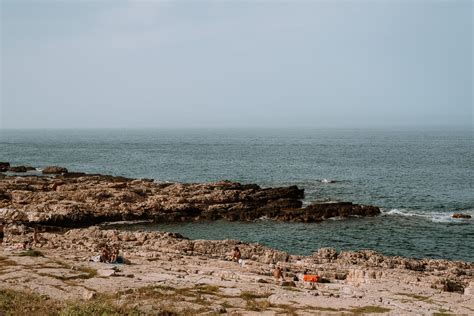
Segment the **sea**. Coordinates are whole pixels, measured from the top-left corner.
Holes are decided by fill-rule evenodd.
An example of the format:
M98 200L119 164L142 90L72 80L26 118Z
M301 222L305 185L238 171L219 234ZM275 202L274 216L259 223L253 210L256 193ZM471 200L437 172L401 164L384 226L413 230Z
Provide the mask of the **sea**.
M263 187L295 185L305 190L304 204L319 201L348 201L379 206L383 214L372 218L333 219L318 223L280 223L263 218L251 223L219 221L172 224L142 224L127 226L126 229L173 231L193 239L233 239L258 243L295 254L308 255L323 247L333 247L339 250L373 249L387 255L396 255L418 258L442 258L474 262L474 178L473 130L450 128L414 129L198 129L185 128L181 129L50 129L0 130L0 161L7 161L14 165L29 165L40 168L50 165L64 166L73 171L108 174L137 178L152 178L157 181L208 182L226 179L243 183L256 183ZM470 214L473 219L452 219L452 213Z

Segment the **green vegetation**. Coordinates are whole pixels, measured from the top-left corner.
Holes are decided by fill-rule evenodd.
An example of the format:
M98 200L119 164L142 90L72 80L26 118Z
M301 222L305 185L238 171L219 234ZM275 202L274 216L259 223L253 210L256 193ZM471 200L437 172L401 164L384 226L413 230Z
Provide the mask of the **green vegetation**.
M352 315L362 315L380 313L386 313L390 311L390 309L388 308L376 306L369 306L355 307L351 309L341 308L338 309L330 307L316 307L306 306L306 308L305 309L313 311L324 312L343 312L348 313Z
M29 249L20 253L19 256L23 256L38 257L44 257L44 255L41 251L37 250Z
M85 273L85 277L80 277L86 279L95 277L97 274L97 270L93 268L85 266L80 266L82 267L78 267L77 270L78 271Z
M442 308L437 312L433 313L433 316L453 316L456 314L449 313L449 310L443 309Z
M196 287L196 291L201 294L215 294L219 292L219 288L218 286L210 285L201 285Z
M259 300L251 299L246 301L246 308L247 310L256 311L262 311L266 310L272 306L268 300Z
M156 315L195 315L201 313L213 314L209 301L203 295L210 295L216 297L222 297L217 287L201 286L193 288L175 288L167 286L152 286L134 290L129 290L113 295L97 295L89 301L57 301L48 297L29 292L22 292L11 290L0 290L0 311L12 316L21 315L81 316L92 315L142 315L152 311ZM266 298L269 294L258 294L244 291L241 296L245 301L247 310L259 312L272 308L286 315L297 315L297 309L289 304L272 305ZM385 313L391 310L387 308L376 306L366 306L349 309L338 309L327 307L312 307L306 306L305 311L330 312L341 312L356 315L362 315L374 313ZM200 305L198 309L186 307L178 309L177 306L182 306L185 301ZM233 307L225 300L222 305L225 309ZM450 315L441 310L435 316L446 316ZM149 310L143 310L144 306L149 306ZM214 294L202 294L205 292ZM120 300L122 304L116 304Z
M403 293L399 292L401 293L396 293L397 295L410 297L416 300L421 301L429 301L430 299L429 297L416 294L410 293Z
M262 298L267 298L273 293L257 293L246 291L242 291L240 295L241 298L245 300L255 299Z
M270 293L256 293L247 291L243 291L240 295L240 298L246 301L246 308L247 310L256 311L263 311L271 307L272 306L268 300L265 298L267 298L272 294Z
M386 313L390 311L390 309L388 308L377 306L365 306L363 307L354 308L350 310L348 310L352 313L358 315L362 315L374 313Z
M49 273L38 273L38 275L43 276L51 277L59 280L64 281L79 279L87 279L95 277L97 274L97 270L89 267L76 267L75 270L82 273L67 276L51 274Z
M6 315L59 315L57 316L82 315L138 315L139 311L133 308L126 306L119 306L114 304L111 299L105 296L100 296L93 300L86 302L61 302L48 298L48 297L26 292L21 292L10 290L0 290L0 311L5 312Z

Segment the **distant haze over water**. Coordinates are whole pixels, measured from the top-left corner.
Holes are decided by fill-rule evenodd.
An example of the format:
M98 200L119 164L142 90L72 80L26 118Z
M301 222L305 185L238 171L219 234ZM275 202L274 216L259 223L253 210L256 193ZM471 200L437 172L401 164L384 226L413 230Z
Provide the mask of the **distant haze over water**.
M294 253L307 254L321 246L332 246L342 249L372 248L386 253L419 257L428 256L474 261L474 220L454 220L449 217L454 211L474 215L473 181L474 177L473 131L460 129L445 130L345 129L148 129L143 130L0 130L0 161L43 167L47 165L60 165L74 171L152 178L159 181L204 182L226 179L265 186L297 185L305 189L306 195L304 202L338 200L377 205L383 208L383 216L371 219L362 218L313 224L276 223L265 221L249 224L223 222L176 225L159 225L152 229L174 230L193 238L234 238L262 243Z

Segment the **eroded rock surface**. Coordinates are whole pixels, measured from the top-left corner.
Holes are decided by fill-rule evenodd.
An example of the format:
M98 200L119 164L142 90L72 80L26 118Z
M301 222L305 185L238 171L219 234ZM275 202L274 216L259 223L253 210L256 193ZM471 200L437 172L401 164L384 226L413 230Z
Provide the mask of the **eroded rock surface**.
M40 176L30 176L20 177L6 176L0 180L0 218L7 222L18 221L26 223L43 224L69 227L86 226L106 221L149 219L161 222L226 219L232 221L250 221L263 217L283 221L291 221L314 222L333 217L345 217L353 215L366 216L373 216L381 213L377 207L359 205L348 202L320 203L302 208L303 190L295 186L272 188L262 188L254 184L242 184L228 181L200 184L168 183L158 183L145 179L141 180L101 175L89 175L82 173L65 173L54 177ZM54 172L66 172L54 166Z
M57 166L49 166L45 168L44 168L42 172L44 174L61 174L68 173L68 171L66 168Z
M191 240L176 233L164 232L124 231L112 229L103 229L96 226L85 229L71 229L64 232L42 232L38 228L35 233L33 228L23 225L10 224L5 226L4 233L3 247L27 244L37 249L46 249L65 250L71 253L80 252L95 254L99 253L101 246L104 242L118 246L126 257L159 258L166 254L225 260L230 258L232 249L237 246L240 250L244 260L266 264L277 264L293 275L307 271L320 274L323 278L333 282L340 280L356 286L373 282L385 278L389 270L404 274L407 282L421 282L429 285L432 289L463 294L467 288L467 294L471 293L471 286L474 279L474 263L436 259L414 259L395 256L385 256L373 250L347 251L338 252L333 248L321 248L311 256L301 256L293 255L258 244L241 242L234 240Z

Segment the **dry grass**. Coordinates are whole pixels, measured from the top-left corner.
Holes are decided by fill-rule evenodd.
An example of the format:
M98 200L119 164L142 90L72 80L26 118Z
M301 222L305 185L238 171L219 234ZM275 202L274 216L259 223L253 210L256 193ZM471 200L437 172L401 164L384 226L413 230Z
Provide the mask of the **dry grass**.
M92 278L96 276L97 276L97 270L93 268L85 266L79 266L81 267L77 267L75 270L85 273L87 279L88 278Z
M63 316L102 315L139 315L140 311L127 305L120 306L113 303L111 299L105 296L100 296L90 301L84 302L73 302L69 301L65 302L56 301L45 296L38 295L34 293L14 291L12 290L0 290L0 311L8 315L54 315Z
M137 302L145 302L157 310L165 309L169 311L173 311L180 315L194 315L206 312L208 313L212 313L210 302L216 301L221 297L219 293L219 287L215 286L206 285L189 288L184 288L172 287L165 285L159 285L155 286L148 286L129 292L129 291L117 294L128 301ZM201 306L198 309L191 307L193 304ZM186 306L187 304L191 304L191 306Z
M214 295L218 293L219 292L219 288L218 286L210 285L200 285L195 288L196 291L201 294L207 294Z
M397 295L409 297L419 301L429 301L430 299L430 297L420 295L411 293L404 293L398 292L400 293L394 293Z
M336 312L343 313L341 312L349 313L353 315L362 315L378 313L386 313L390 311L390 309L388 308L376 306L369 306L355 307L351 309L341 308L338 309L330 307L318 307L306 306L306 310L316 311L321 312Z
M41 251L37 250L29 249L30 250L26 250L18 254L20 256L40 257L44 257L44 255Z
M246 291L242 291L239 297L245 300L248 300L262 298L267 298L273 293L258 293Z
M257 300L255 299L248 299L250 300L246 300L246 309L252 311L264 311L268 309L272 306L270 302L268 300L264 299Z
M391 309L383 307L377 306L362 306L364 307L359 307L348 310L352 313L356 315L363 315L377 313L386 313L390 311Z
M246 305L246 309L252 311L263 311L268 309L273 306L271 304L266 298L267 298L273 293L258 293L247 291L243 291L240 295L241 299L245 300Z

